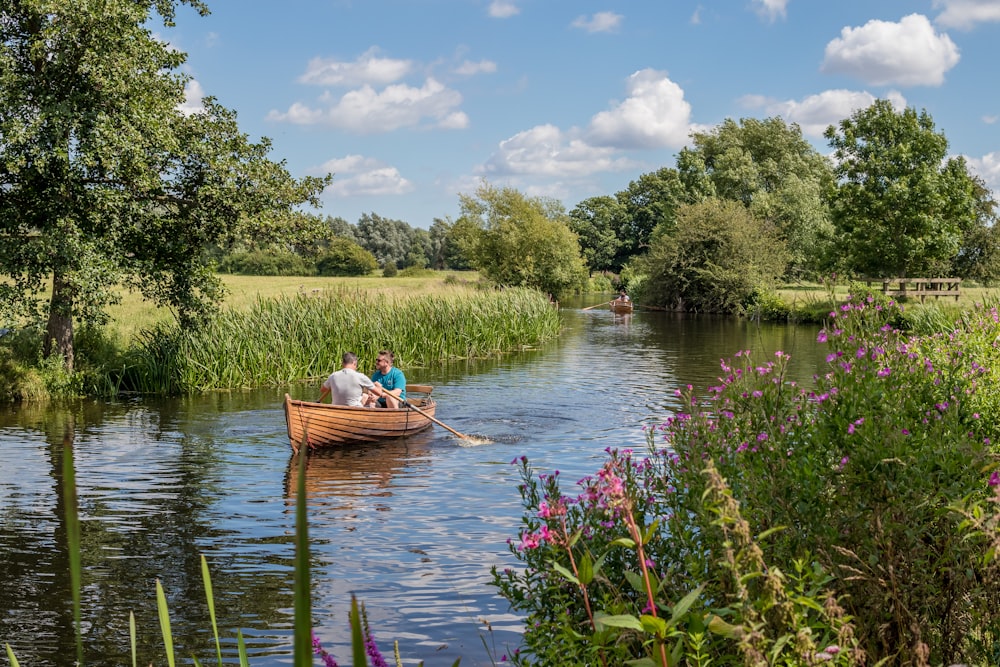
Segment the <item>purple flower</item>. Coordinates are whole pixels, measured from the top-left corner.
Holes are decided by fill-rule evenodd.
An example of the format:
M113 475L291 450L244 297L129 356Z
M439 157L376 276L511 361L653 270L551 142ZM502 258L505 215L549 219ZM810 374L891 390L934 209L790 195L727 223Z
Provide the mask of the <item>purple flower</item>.
M989 479L989 486L994 487L1000 486L1000 471L994 471L991 475Z

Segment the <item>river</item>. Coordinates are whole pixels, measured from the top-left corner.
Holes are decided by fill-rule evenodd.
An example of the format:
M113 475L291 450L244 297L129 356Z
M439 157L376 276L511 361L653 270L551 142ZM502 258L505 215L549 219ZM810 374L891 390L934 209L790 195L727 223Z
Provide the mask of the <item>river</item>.
M405 663L491 665L518 645L521 623L490 585L490 568L513 565L505 541L516 537L522 511L513 459L526 456L540 472L559 470L566 485L598 469L607 447L645 448L645 427L660 423L681 406L674 390L689 384L702 393L720 375L719 360L746 349L763 362L779 349L792 355L791 376L806 381L817 369L825 350L815 343L816 327L774 325L637 310L632 316L616 316L604 309L583 310L583 302L563 305L564 333L550 345L497 359L406 371L410 382L434 385L438 420L476 439L464 440L437 426L406 440L311 454L306 475L312 556L313 625L325 648L345 665L350 659L347 616L352 592L363 602L379 645L389 657L396 639ZM142 664L166 664L155 609L155 582L166 590L178 658L187 665L193 653L203 665L215 660L199 562L203 554L210 567L225 661L235 662L235 630L243 631L253 667L292 664L291 645L295 469L281 408L283 394L314 400L318 385L307 383L282 388L208 394L194 397L0 409L0 644L10 643L21 664L37 667L71 665L74 654L61 465L64 436L72 432L82 530L84 651L88 664L128 664L128 613L135 612Z

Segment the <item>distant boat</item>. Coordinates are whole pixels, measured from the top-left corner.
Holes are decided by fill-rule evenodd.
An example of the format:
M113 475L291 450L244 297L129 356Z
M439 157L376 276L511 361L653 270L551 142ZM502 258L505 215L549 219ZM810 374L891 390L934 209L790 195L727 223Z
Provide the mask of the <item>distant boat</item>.
M611 311L617 314L628 314L633 312L633 302L630 300L625 300L617 298L610 302L610 307Z
M285 396L284 408L290 445L295 454L304 444L310 449L355 443L377 442L394 438L404 437L428 428L433 422L436 404L429 395L434 387L427 385L408 385L407 402L419 409L407 407L388 408L352 407L292 399L289 395ZM409 393L422 393L427 395L421 398L410 397Z

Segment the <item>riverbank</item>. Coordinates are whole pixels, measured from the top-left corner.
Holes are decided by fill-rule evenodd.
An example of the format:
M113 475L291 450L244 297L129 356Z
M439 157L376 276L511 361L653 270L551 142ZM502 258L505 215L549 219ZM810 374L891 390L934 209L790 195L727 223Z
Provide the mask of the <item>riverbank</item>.
M206 390L274 386L321 376L339 367L339 358L347 349L372 360L379 349L393 349L402 367L425 367L448 360L484 357L537 346L559 334L560 316L544 294L525 289L485 289L470 275L436 273L425 277L396 279L299 279L226 277L227 298L220 313L202 328L184 330L162 312L131 296L122 300L111 324L104 328L82 327L76 331L76 372L67 375L54 360L40 360L41 334L26 327L0 346L0 399L9 402L39 400L57 396L111 397L129 393L170 395Z

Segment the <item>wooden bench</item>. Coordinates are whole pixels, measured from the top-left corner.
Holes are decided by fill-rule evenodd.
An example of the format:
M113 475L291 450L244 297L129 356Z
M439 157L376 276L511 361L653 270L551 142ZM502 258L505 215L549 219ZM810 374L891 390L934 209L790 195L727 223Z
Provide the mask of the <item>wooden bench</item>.
M911 298L912 297L919 297L922 303L928 296L939 297L954 297L957 302L960 296L960 278L887 278L878 280L868 279L867 283L869 287L881 283L881 291L888 296Z

